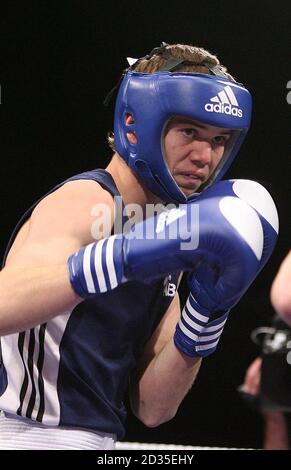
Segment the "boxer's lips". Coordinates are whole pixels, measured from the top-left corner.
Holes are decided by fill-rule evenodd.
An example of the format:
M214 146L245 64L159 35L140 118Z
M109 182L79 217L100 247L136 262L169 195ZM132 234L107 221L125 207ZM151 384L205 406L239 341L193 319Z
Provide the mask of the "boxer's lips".
M205 180L206 178L207 177L199 172L194 172L182 171L184 172L179 172L175 174L175 179L179 185L183 186L184 187L191 188L195 189L195 188L198 184L201 185Z

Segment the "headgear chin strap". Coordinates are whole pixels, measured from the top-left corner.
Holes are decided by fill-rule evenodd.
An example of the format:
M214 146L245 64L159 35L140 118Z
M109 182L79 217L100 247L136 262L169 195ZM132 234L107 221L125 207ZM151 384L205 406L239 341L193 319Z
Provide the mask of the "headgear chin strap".
M183 203L190 202L201 193L194 193L188 197L178 187L168 168L163 149L163 140L164 132L167 122L174 116L181 116L205 123L207 125L229 129L233 131L233 136L226 147L224 156L212 177L206 183L202 189L221 179L234 159L245 137L250 125L252 102L250 93L242 85L219 76L194 73L175 73L159 71L154 73L138 73L129 69L125 74L118 92L115 113L114 131L115 149L146 186L151 191L158 196L165 202ZM127 133L135 133L137 144L132 144L127 137ZM130 125L125 121L128 114L132 114L134 122Z

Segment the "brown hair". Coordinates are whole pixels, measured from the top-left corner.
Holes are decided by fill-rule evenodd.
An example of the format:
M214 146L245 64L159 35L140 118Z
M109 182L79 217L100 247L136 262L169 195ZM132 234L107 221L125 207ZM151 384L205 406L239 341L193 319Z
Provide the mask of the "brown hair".
M176 72L186 72L210 74L216 74L211 71L211 67L219 74L223 75L231 81L235 81L234 77L228 73L226 67L220 63L217 57L205 49L191 45L175 44L171 45L167 44L163 44L160 48L156 48L148 55L138 60L132 67L136 72L149 73L154 73L162 68L170 57L183 60L183 62L171 69Z

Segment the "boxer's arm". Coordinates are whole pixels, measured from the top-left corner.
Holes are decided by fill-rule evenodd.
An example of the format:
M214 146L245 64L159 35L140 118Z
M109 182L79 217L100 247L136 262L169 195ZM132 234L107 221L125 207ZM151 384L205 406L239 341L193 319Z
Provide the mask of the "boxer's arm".
M178 293L176 295L163 318L147 344L144 351L138 367L134 374L132 374L130 382L130 390L131 406L134 413L144 424L150 427L157 426L173 418L175 415L181 402L191 387L197 375L201 362L200 358L191 359L178 350L174 344L173 339L175 328L180 316L180 305Z
M20 244L16 240L10 251L5 268L0 272L0 334L3 335L23 330L47 321L57 315L72 309L81 301L72 288L68 277L67 262L68 256L85 244L92 242L91 227L96 218L91 215L93 206L98 203L107 204L113 209L113 198L96 183L92 181L74 181L65 185L41 201L32 214L29 224L29 229L27 234Z
M272 285L271 292L271 300L274 307L276 311L287 324L291 325L291 250L282 263Z

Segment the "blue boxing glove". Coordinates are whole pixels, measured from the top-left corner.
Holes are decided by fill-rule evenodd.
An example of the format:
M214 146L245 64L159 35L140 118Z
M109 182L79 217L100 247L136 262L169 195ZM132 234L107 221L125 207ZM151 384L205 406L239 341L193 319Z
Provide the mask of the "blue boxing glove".
M263 231L259 216L250 205L235 195L224 197L224 187L220 186L217 192L204 192L196 203L181 206L136 224L128 233L115 235L84 247L69 258L68 263L71 284L76 293L82 297L99 294L113 289L122 283L133 280L143 282L150 282L174 272L190 271L206 260L225 270L232 272L231 282L227 287L227 298L232 296L233 284L240 292L250 284L258 271L258 266L261 261L263 249ZM240 253L244 253L243 269L237 269L242 257ZM232 223L235 214L240 216Z
M232 266L226 259L223 266L210 260L205 260L187 277L190 290L190 294L182 313L181 318L176 328L174 339L177 348L190 357L206 357L215 351L230 310L240 299L249 286L250 282L246 282L245 286L241 289L234 281L234 271L236 276L240 270L244 270L244 264L248 262L248 255L246 250L239 253L240 260L236 266ZM262 227L264 240L262 253L257 266L257 275L264 266L272 252L276 242L278 231L278 216L273 200L265 188L256 182L245 180L233 180L231 181L223 181L209 188L201 197L205 199L215 197L219 194L224 194L220 209L226 215L223 205L229 197L235 197L247 203L258 215ZM240 216L239 214L229 214L228 218L230 223L236 225Z

